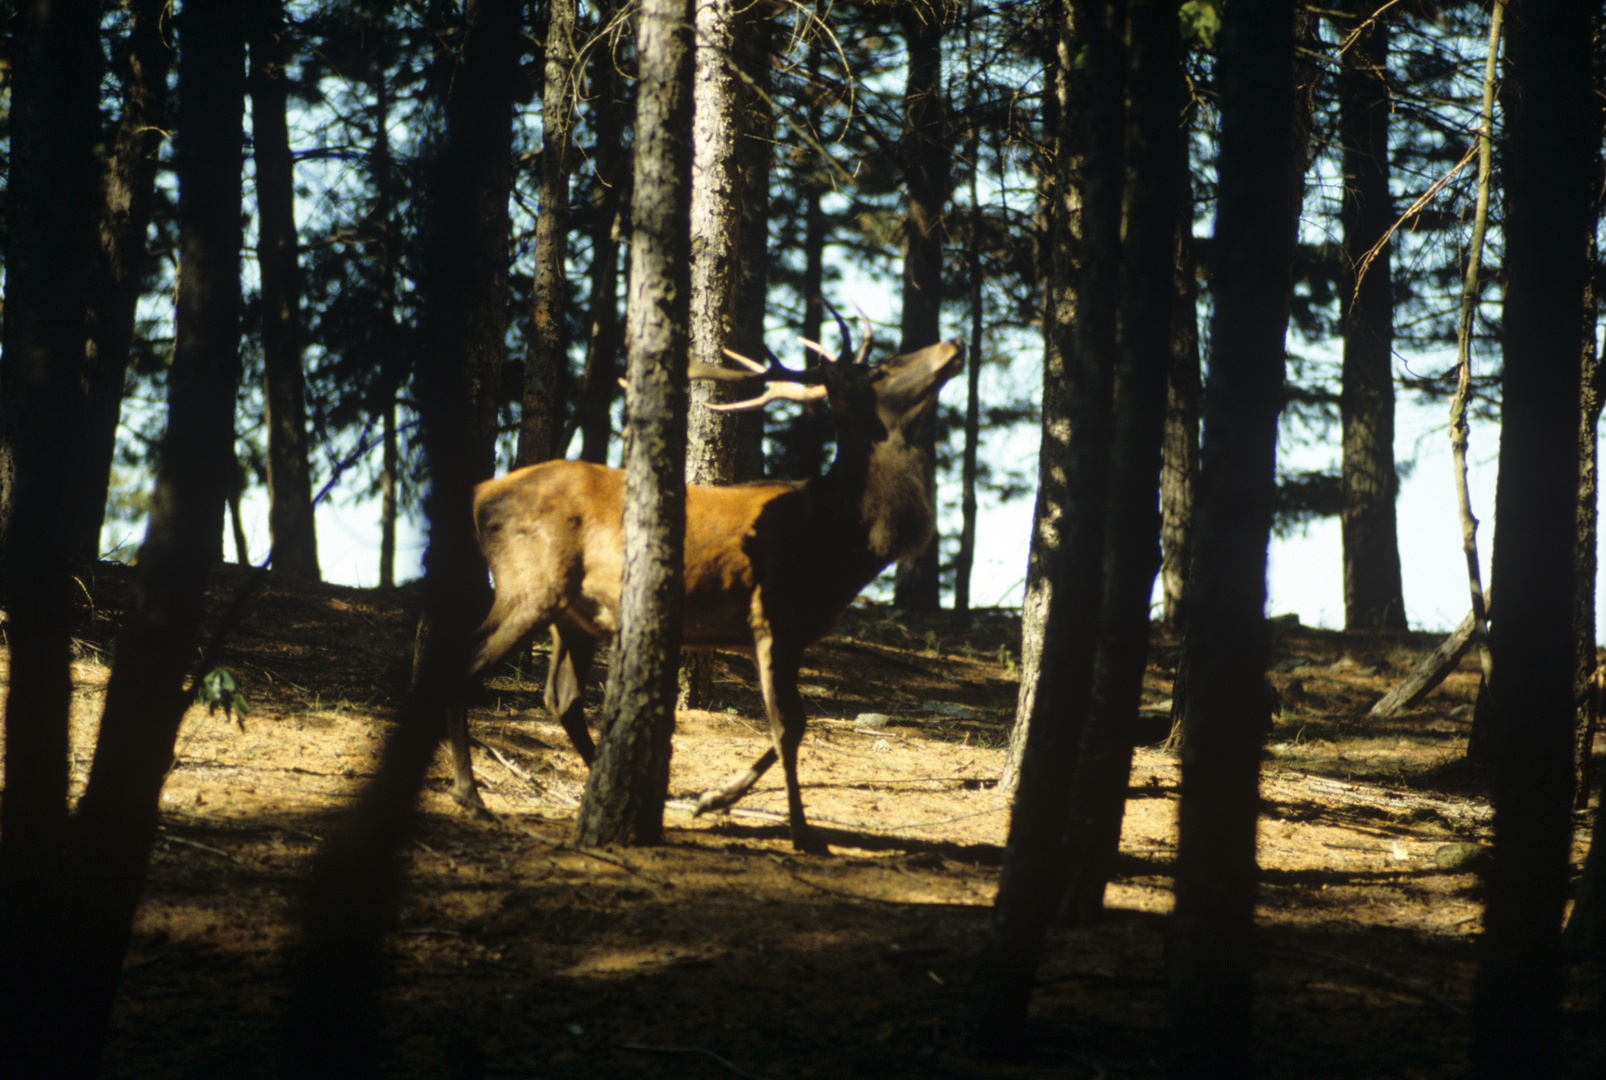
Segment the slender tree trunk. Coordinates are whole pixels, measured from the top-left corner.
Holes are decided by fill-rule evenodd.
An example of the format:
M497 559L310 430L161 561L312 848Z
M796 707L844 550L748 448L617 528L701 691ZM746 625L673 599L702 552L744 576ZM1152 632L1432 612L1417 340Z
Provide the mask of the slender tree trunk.
M1269 649L1264 620L1266 554L1273 507L1277 417L1282 404L1286 329L1291 297L1291 266L1299 215L1300 161L1293 81L1293 6L1283 0L1242 0L1227 7L1220 39L1221 115L1210 380L1205 393L1201 480L1187 618L1187 678L1175 909L1171 936L1168 1074L1174 1077L1249 1076L1250 1067L1259 749L1265 723L1263 678Z
M765 355L765 322L768 311L768 283L770 202L769 195L776 125L768 97L772 91L772 43L776 30L774 20L754 5L736 5L737 30L734 43L734 58L743 76L735 86L739 124L735 151L737 159L737 201L741 216L737 240L738 260L735 308L735 349L755 359ZM764 476L765 410L749 410L737 415L737 443L734 479L744 482Z
M379 261L379 309L376 315L377 358L379 366L375 407L381 413L381 468L379 480L381 537L378 587L387 589L395 586L395 573L400 457L397 421L397 394L410 362L396 320L398 240L394 214L394 165L389 138L390 98L388 85L382 75L376 87L375 143L370 158L371 179L377 195L372 217L381 232L373 249Z
M384 969L382 944L402 885L401 849L411 837L418 793L443 732L448 708L459 704L473 628L484 614L486 568L472 536L472 486L492 472L495 410L506 316L507 190L519 6L512 0L469 0L464 7L465 31L446 103L446 134L431 151L422 237L420 322L416 393L430 483L425 502L430 542L424 558L423 617L413 683L373 778L317 855L305 899L302 937L296 952L287 1025L291 1072L298 1076L356 1078L385 1075L379 1047L379 985Z
M306 416L302 321L300 310L301 279L294 211L294 172L287 125L288 85L285 64L289 56L282 0L252 0L250 23L250 88L258 212L258 261L261 281L262 339L268 443L267 465L272 568L287 575L312 580L320 579Z
M802 255L804 267L800 290L803 304L802 338L820 342L824 320L824 249L827 237L827 222L820 202L829 182L826 167L812 147L803 144L794 148L792 176L803 205ZM805 403L789 425L775 436L780 445L779 475L788 479L805 480L820 476L825 468L827 443L830 435L830 414L817 404ZM820 85L825 52L823 30L817 25L811 27L805 63L810 86ZM806 114L808 131L818 138L824 115L824 94L817 92L810 95ZM805 365L819 362L810 354L804 354ZM818 2L814 13L817 20L825 17Z
M166 101L173 49L165 34L170 27L165 0L131 0L127 5L130 32L114 57L122 82L122 106L105 180L105 207L100 233L99 256L91 289L85 375L90 397L90 421L83 435L89 459L81 503L74 508L71 542L74 561L88 563L98 558L129 356L135 333L136 309L143 288L147 255L147 234L152 213L160 145L167 136Z
M593 156L591 257L588 340L585 371L577 413L582 439L580 458L595 463L606 463L612 433L610 411L615 391L622 337L618 309L618 259L621 207L627 205L630 166L624 150L624 128L627 121L624 81L618 69L619 60L611 39L604 39L593 51L590 67L596 144ZM604 0L598 5L597 20L600 27L608 25L616 11L615 0Z
M1505 159L1506 237L1501 445L1496 502L1497 533L1491 576L1502 603L1489 643L1495 658L1487 733L1494 770L1495 840L1474 1004L1473 1077L1543 1077L1557 1074L1563 973L1559 931L1568 889L1572 791L1574 555L1578 468L1580 306L1585 293L1587 235L1594 227L1589 189L1601 129L1590 82L1589 6L1552 0L1524 0L1513 5L1509 39L1510 77L1505 85L1509 148Z
M565 294L569 223L569 159L576 76L576 0L549 0L547 7L549 23L545 46L541 165L530 345L527 353L516 463L521 467L562 455L566 447L560 446L561 402L559 388L567 372L568 341Z
M191 694L183 685L197 645L206 573L219 559L225 500L233 468L233 405L239 375L242 127L245 84L245 29L242 6L218 0L189 4L181 30L179 72L180 257L174 359L168 382L169 412L146 539L141 547L128 624L119 637L90 778L75 815L65 861L63 963L65 1000L57 1008L72 1036L59 1041L54 1060L56 1076L89 1075L100 1052L158 820L160 790L172 760L174 739Z
M1 554L10 666L5 706L5 783L0 795L0 1057L6 1062L58 1062L57 1036L78 1031L59 1012L63 991L54 921L65 895L58 872L68 823L69 719L72 698L70 562L74 512L90 483L83 443L88 402L76 376L84 364L85 311L96 261L98 94L102 73L96 6L54 4L35 0L14 9L8 186L4 339L0 360L0 448L7 466L8 517Z
M743 133L738 107L738 80L733 66L738 24L732 0L700 0L696 5L693 103L693 156L690 207L691 291L690 299L689 352L691 362L712 366L725 365L724 349L734 342L739 261L738 239L741 216L737 189L742 186L736 150ZM690 388L685 480L689 484L728 484L735 480L738 445L738 416L708 408L722 396L721 384L700 380ZM677 708L709 708L712 680L711 657L699 651L681 658Z
M980 146L973 29L974 9L972 5L965 24L967 119L966 154L969 165L970 218L965 253L969 282L970 336L970 362L967 372L967 395L964 419L961 473L961 532L955 561L954 612L968 616L971 604L971 579L975 557L979 423L979 384L983 347L982 273L980 262L980 247L983 218L978 190L979 173L981 169Z
M1067 470L1072 432L1068 379L1078 307L1077 276L1082 224L1080 184L1084 141L1079 117L1081 80L1074 62L1076 48L1071 0L1054 0L1045 6L1045 89L1042 97L1043 143L1052 150L1039 165L1039 273L1043 282L1044 367L1039 472L1022 615L1020 692L1006 760L997 787L1004 795L1016 792L1042 670L1043 639L1063 561Z
M621 625L609 671L604 708L604 733L575 824L578 843L655 843L661 840L683 602L684 466L689 261L687 257L688 197L691 185L692 41L690 0L644 0L638 19L639 74L629 303L626 482Z
M952 185L950 155L947 146L947 110L941 79L942 27L936 7L914 6L900 9L900 22L908 50L908 75L904 98L903 166L909 206L904 228L904 259L900 353L908 353L939 341L944 247L947 235L944 217ZM894 603L904 610L929 612L940 609L940 536L935 536L923 552L897 566ZM925 450L935 461L936 423L924 429ZM928 497L936 504L935 469L928 483Z
M1406 629L1395 507L1398 485L1394 461L1393 306L1389 233L1395 220L1389 183L1389 116L1392 104L1388 82L1388 23L1374 14L1371 0L1356 0L1358 36L1343 53L1339 90L1344 182L1340 218L1344 234L1344 270L1341 299L1344 352L1340 407L1343 432L1342 481L1344 504L1342 527L1346 629Z
M1110 411L1116 348L1116 311L1123 165L1121 3L1089 0L1061 13L1060 81L1080 74L1079 109L1061 109L1060 155L1069 144L1087 147L1080 171L1082 222L1080 261L1073 267L1065 252L1057 253L1053 269L1055 289L1076 270L1082 311L1067 356L1064 398L1070 435L1063 460L1042 466L1064 469L1057 571L1044 619L1038 667L1000 883L978 967L972 1022L977 1051L988 1059L1011 1056L1022 1046L1024 1022L1043 937L1066 886L1065 841L1070 790L1089 702L1098 623L1084 614L1099 610L1105 510L1108 494ZM1085 125L1085 133L1075 137L1065 128Z
M1193 199L1192 180L1185 138L1190 125L1184 124L1184 150L1177 155L1177 228L1173 279L1176 303L1172 320L1172 355L1169 375L1161 479L1162 547L1162 616L1176 631L1181 631L1185 617L1187 574L1192 555L1193 516L1199 469L1199 437L1201 394L1201 368L1198 336L1197 289L1193 250Z
M1115 869L1149 640L1149 606L1160 561L1160 516L1157 499L1167 404L1167 375L1171 367L1177 199L1174 194L1180 108L1175 94L1181 62L1177 0L1128 0L1129 44L1125 77L1128 108L1125 217L1120 298L1121 338L1103 560L1103 588L1091 700L1071 790L1068 845L1071 880L1066 904L1075 922L1086 926L1101 917L1106 886Z

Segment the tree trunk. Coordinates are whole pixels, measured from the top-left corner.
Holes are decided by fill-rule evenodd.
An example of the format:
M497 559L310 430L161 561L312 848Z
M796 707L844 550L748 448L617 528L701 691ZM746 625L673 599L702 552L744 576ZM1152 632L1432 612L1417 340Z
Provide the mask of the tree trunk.
M1078 108L1060 108L1059 155L1070 145L1087 146L1080 172L1082 221L1080 260L1073 268L1064 237L1055 237L1054 290L1076 269L1082 306L1068 357L1064 398L1070 433L1064 460L1042 465L1064 469L1058 563L1044 618L1039 660L1000 883L978 966L972 1022L977 1052L987 1058L1009 1057L1022 1047L1023 1025L1044 936L1067 881L1064 842L1070 789L1089 701L1098 622L1084 615L1099 608L1108 480L1110 411L1116 344L1116 300L1123 165L1121 53L1117 4L1095 0L1061 13L1060 85L1079 75ZM1085 134L1073 136L1067 128L1085 125ZM1085 60L1083 69L1071 68L1072 58Z
M1188 569L1191 561L1194 505L1198 479L1201 378L1197 310L1197 285L1193 249L1193 187L1187 149L1177 155L1177 228L1174 271L1175 309L1171 322L1172 356L1169 374L1160 491L1162 522L1162 617L1179 633L1184 624ZM1184 124L1184 136L1191 126Z
M289 144L287 119L288 85L285 65L292 52L286 43L283 0L253 0L250 21L250 88L258 212L258 262L261 282L262 340L264 371L265 423L268 435L267 466L272 569L287 575L310 580L320 580L306 417L300 270L294 210L294 163Z
M1392 245L1386 239L1395 219L1389 183L1389 117L1392 104L1388 80L1388 23L1374 15L1371 0L1357 0L1357 37L1343 53L1339 89L1344 181L1339 219L1344 233L1344 264L1340 300L1344 347L1340 405L1343 440L1341 476L1343 495L1342 531L1346 628L1352 630L1406 630L1396 519L1397 478L1394 460L1394 389L1392 371L1393 307L1391 276Z
M966 239L965 258L968 276L970 327L970 361L967 371L967 395L962 436L963 442L961 470L961 531L955 561L953 610L967 619L971 604L971 581L975 557L979 426L979 380L984 345L983 338L982 271L980 263L980 247L983 218L979 196L980 148L976 62L973 26L967 20L965 32L967 120L966 125L966 155L968 160L970 216Z
M563 455L566 448L560 445L561 413L560 385L567 372L568 340L565 297L569 222L569 164L575 72L576 0L549 0L547 7L549 22L545 46L540 181L530 342L526 358L516 465L525 466Z
M943 270L943 250L947 233L944 216L952 184L950 155L947 146L947 110L941 80L941 44L943 28L933 7L902 8L899 20L908 50L908 73L904 99L903 174L909 202L904 228L904 257L900 353L908 353L939 341ZM903 610L929 612L940 609L940 536L935 536L921 554L897 565L894 603ZM935 461L936 423L922 430L923 448ZM928 484L928 497L936 504L935 469Z
M752 5L737 5L734 59L744 76L736 84L738 128L735 151L737 162L737 201L741 216L737 242L738 261L735 307L735 349L745 355L761 359L765 354L765 322L768 311L768 285L770 201L769 192L776 124L768 97L772 92L772 43L776 30L774 20ZM734 480L745 481L761 478L765 474L764 449L766 411L752 410L737 414L737 443Z
M1103 560L1103 590L1091 700L1071 789L1068 848L1071 877L1066 905L1075 924L1088 925L1101 917L1106 886L1115 869L1149 640L1149 608L1160 560L1160 517L1157 499L1173 342L1172 317L1178 201L1175 196L1180 56L1177 0L1128 0L1130 42L1125 77L1128 112L1125 217L1120 299L1121 337Z
M1073 65L1074 49L1071 0L1056 0L1049 8L1042 115L1043 144L1051 149L1039 165L1039 273L1043 283L1044 366L1039 473L1023 604L1019 696L1007 756L996 788L1005 795L1016 792L1042 668L1043 638L1063 560L1062 538L1071 429L1068 376L1077 312L1077 271L1082 223L1080 188L1083 140L1079 116L1081 81Z
M656 843L661 840L683 602L684 489L689 268L687 238L691 168L692 70L691 13L689 0L644 0L638 19L639 72L631 258L627 312L629 349L624 556L619 632L607 680L602 738L576 820L576 840L583 845Z
M724 349L734 342L739 258L738 239L741 216L738 188L744 185L737 164L737 143L743 136L733 55L737 37L737 18L731 0L704 0L696 5L693 107L693 157L690 208L691 288L690 300L689 353L691 362L714 366L725 365ZM721 384L700 380L690 387L685 479L688 484L729 484L737 478L738 415L708 408L722 398ZM698 652L683 656L679 674L678 709L707 709L710 703L712 670L709 654Z
M1180 809L1175 908L1171 935L1168 1074L1174 1077L1250 1076L1259 748L1264 728L1264 674L1269 649L1264 620L1266 556L1274 501L1277 419L1282 404L1286 332L1302 170L1293 88L1293 6L1281 0L1244 0L1226 8L1220 43L1221 113L1213 284L1212 361L1205 402L1200 488L1187 616L1187 677L1182 760L1184 796Z
M5 784L0 796L0 1038L0 1061L60 1062L60 996L71 983L61 983L54 922L65 895L58 874L68 822L69 718L72 699L70 566L75 511L90 483L83 443L88 402L76 376L84 364L85 310L96 262L98 95L102 72L96 7L34 1L14 10L8 187L4 339L0 362L0 432L7 466L8 521L1 550L10 666L5 708Z
M421 242L419 339L416 396L430 482L424 505L429 524L418 657L412 686L371 781L317 855L306 895L303 935L295 958L287 1030L292 1075L360 1078L383 1075L379 1043L378 990L383 971L383 942L402 884L401 850L410 838L419 790L443 733L448 708L460 704L472 630L486 610L486 568L474 540L471 507L473 484L489 476L493 465L494 419L506 318L507 203L519 5L512 0L470 0L464 7L465 31L445 106L446 134L430 150Z
M166 103L173 50L165 35L167 4L161 0L132 0L127 4L129 32L115 59L122 81L122 106L105 179L105 199L98 260L90 292L88 347L85 359L85 380L90 396L90 419L83 436L89 458L81 502L75 506L70 542L74 561L87 564L98 558L128 362L135 331L136 309L143 288L147 255L147 233L151 219L160 147L167 134Z
M180 188L180 256L174 358L168 381L169 412L146 539L141 547L128 624L120 634L89 782L75 814L65 862L63 962L65 1001L57 1007L70 1034L52 1049L57 1076L89 1075L102 1045L157 823L161 788L171 763L176 732L192 693L183 686L197 646L206 573L219 559L225 500L233 469L233 407L239 374L242 132L245 83L245 28L242 7L231 2L191 3L181 27L177 158Z
M827 226L820 199L830 183L825 164L812 146L796 145L792 152L794 184L803 203L802 255L804 267L800 291L803 307L802 338L820 342L824 320L824 250ZM779 475L787 479L806 480L821 476L827 461L826 452L831 422L828 410L814 403L804 403L787 427L773 436L779 447ZM824 57L823 31L816 27L810 34L805 63L810 85L819 84ZM818 139L824 115L822 95L814 94L808 98L807 130ZM819 362L805 353L805 365Z
M622 339L618 309L618 256L622 206L628 205L629 161L624 149L624 129L626 122L625 88L618 68L619 60L610 38L595 47L588 75L594 92L592 113L597 138L593 156L591 256L589 311L590 332L578 412L582 440L580 459L596 463L606 463L611 436L611 406L615 390ZM607 26L616 12L615 0L604 0L598 5L597 24Z
M1559 930L1568 889L1572 791L1574 554L1578 472L1580 306L1585 293L1587 235L1592 229L1590 190L1600 126L1590 82L1589 6L1553 0L1526 0L1513 6L1508 42L1505 269L1501 446L1496 501L1497 532L1491 576L1502 603L1489 643L1495 660L1486 733L1494 769L1492 792L1496 812L1493 868L1489 877L1480 968L1475 984L1472 1060L1474 1077L1548 1077L1557 1073L1563 972Z

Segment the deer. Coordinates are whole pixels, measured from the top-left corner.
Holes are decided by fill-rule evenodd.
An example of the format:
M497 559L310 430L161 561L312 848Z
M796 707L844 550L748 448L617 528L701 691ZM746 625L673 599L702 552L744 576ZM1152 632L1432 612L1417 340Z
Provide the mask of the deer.
M827 635L854 598L892 562L919 554L934 535L934 511L927 491L933 463L921 447L920 428L932 420L940 389L963 368L963 349L957 341L943 342L868 365L869 334L852 357L845 327L841 358L806 340L825 361L794 371L771 354L768 366L726 350L746 370L693 364L690 378L761 385L757 396L711 408L729 411L761 409L776 400L827 402L839 436L834 460L824 475L804 481L768 480L686 488L683 648L744 651L755 664L772 743L750 768L723 788L702 793L693 814L728 808L744 796L778 759L783 766L792 844L801 852L828 852L805 818L796 760L807 720L797 682L804 650ZM617 631L622 572L624 471L581 461L558 460L532 465L477 485L472 502L478 541L494 580L494 601L476 636L469 674L473 678L545 627L552 641L544 701L589 769L597 754L584 714L582 687L598 647ZM453 795L467 807L481 805L471 767L465 713L455 708L448 722L455 777Z

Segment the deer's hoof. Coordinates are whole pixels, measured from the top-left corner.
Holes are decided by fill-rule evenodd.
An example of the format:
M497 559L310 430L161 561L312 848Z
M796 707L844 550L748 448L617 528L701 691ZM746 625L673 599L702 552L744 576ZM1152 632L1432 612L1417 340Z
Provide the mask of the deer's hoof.
M451 794L454 800L464 812L472 816L479 817L488 816L489 812L480 795L476 786L464 789L454 787Z

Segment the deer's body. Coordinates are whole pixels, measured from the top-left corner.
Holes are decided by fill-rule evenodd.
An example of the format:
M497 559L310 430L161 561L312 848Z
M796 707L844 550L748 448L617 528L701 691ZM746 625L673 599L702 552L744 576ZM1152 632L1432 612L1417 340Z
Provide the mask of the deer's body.
M934 514L926 491L932 465L915 440L913 431L931 415L938 389L963 364L958 345L942 344L839 379L829 394L839 427L838 457L827 475L802 483L772 481L687 488L683 645L688 648L733 648L748 652L755 660L775 745L730 787L703 795L698 812L735 803L779 756L785 769L793 838L798 847L817 847L804 820L796 775L796 753L805 722L796 680L804 648L826 635L853 598L891 562L920 552L931 538ZM543 626L550 626L553 642L545 700L588 765L596 753L583 714L581 687L598 644L617 632L622 570L623 471L581 462L554 460L479 484L474 499L475 526L495 583L495 602L479 631L472 671L478 673ZM453 744L459 800L475 800L465 725L454 719Z

